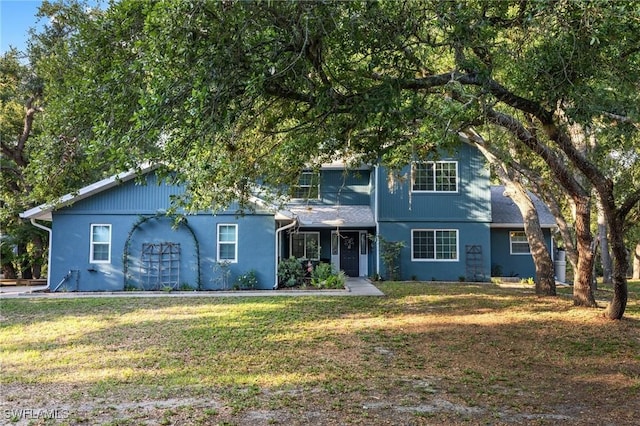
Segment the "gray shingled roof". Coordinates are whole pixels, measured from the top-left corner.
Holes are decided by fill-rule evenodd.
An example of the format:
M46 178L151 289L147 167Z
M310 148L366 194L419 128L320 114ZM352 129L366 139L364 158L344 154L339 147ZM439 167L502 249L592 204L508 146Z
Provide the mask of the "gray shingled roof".
M522 216L519 210L512 200L504 195L505 186L491 186L492 227L508 227L523 226L523 221ZM552 228L556 226L555 219L545 204L541 200L531 193L529 193L538 212L541 227L546 228Z
M371 207L367 205L310 205L298 206L290 205L288 210L296 215L301 227L375 227L375 220Z

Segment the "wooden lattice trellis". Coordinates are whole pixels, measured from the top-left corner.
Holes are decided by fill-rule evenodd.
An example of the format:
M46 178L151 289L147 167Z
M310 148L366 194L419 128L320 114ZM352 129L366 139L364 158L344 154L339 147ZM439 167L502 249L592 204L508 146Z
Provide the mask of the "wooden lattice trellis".
M141 257L140 281L144 289L149 290L158 290L166 287L170 287L174 289L178 288L180 277L180 270L181 250L180 243L164 242L162 243L143 243Z

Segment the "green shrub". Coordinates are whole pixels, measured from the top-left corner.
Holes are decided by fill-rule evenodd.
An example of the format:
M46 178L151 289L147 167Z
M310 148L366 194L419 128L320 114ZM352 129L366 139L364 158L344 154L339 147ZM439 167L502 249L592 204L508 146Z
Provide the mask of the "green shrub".
M336 272L330 264L326 263L319 263L313 270L311 276L311 283L314 287L332 289L344 288L346 281L346 276L342 271Z
M388 241L380 236L377 236L381 251L381 258L385 266L389 281L390 280L401 280L401 274L400 267L401 261L401 256L402 250L405 246L405 241Z
M339 271L331 276L325 281L325 288L332 289L339 289L344 288L346 283L347 277L343 271Z
M522 278L520 281L521 284L534 285L535 285L535 281L534 278L530 277L526 278Z
M278 279L279 285L286 287L293 287L297 285L302 285L304 276L304 270L300 262L297 258L292 257L281 261L278 266Z
M316 265L311 274L311 282L313 286L318 287L321 283L329 278L334 272L331 264L321 262L317 265Z
M502 266L498 264L492 263L491 268L491 276L495 277L499 277L503 276Z
M253 289L257 288L258 284L258 280L255 269L252 269L247 272L237 277L234 283L233 288L237 290L246 289Z
M189 284L185 282L184 282L180 284L179 289L181 291L195 291L195 288Z
M223 290L229 289L230 279L231 275L231 271L230 267L231 265L229 261L224 260L215 262L213 266L214 282Z

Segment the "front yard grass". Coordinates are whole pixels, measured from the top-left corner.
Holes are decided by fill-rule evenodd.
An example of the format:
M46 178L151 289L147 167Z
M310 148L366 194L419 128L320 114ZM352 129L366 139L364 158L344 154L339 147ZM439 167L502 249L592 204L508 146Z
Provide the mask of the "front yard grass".
M623 321L604 320L603 310L574 308L569 297L536 297L530 288L502 288L490 283L378 283L387 297L139 298L27 299L0 299L1 401L3 422L19 424L172 424L191 425L228 424L602 424L637 424L640 407L640 282L631 282L629 302ZM58 420L28 417L18 410L61 410ZM601 296L608 300L606 287Z

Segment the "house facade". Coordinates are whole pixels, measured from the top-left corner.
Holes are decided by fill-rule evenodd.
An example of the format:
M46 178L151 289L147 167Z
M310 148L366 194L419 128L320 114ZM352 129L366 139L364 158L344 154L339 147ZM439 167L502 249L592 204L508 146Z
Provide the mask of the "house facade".
M492 274L531 277L535 273L518 210L499 187L490 187L488 169L481 154L468 145L463 145L454 157L431 162L417 162L396 172L377 165L348 168L338 163L324 165L319 173L303 172L299 184L291 190L292 199L284 208L274 209L255 199L255 211L240 216L232 205L227 211L168 215L171 197L183 193L184 188L157 180L153 167L142 169L142 184L135 173L127 173L101 181L61 198L55 207L42 205L20 215L50 233L49 288L55 291L102 291L180 289L222 290L231 288L239 276L249 273L255 274L260 290L278 287L277 267L282 259L295 257L309 263L325 262L353 277L392 276L403 280L488 281ZM544 206L537 201L548 246L552 249L551 231L553 219ZM391 272L384 242L397 244L399 252Z

